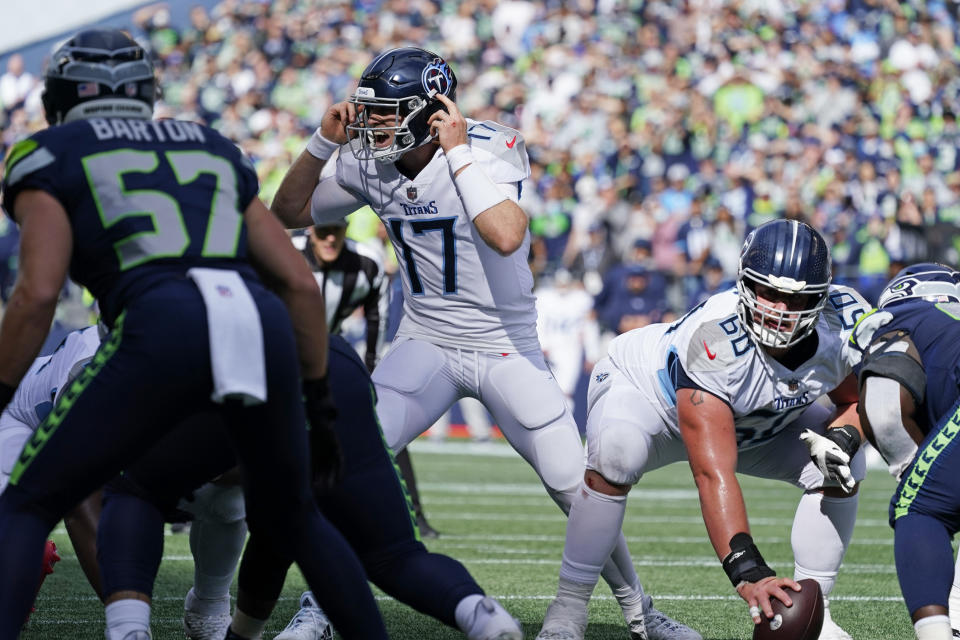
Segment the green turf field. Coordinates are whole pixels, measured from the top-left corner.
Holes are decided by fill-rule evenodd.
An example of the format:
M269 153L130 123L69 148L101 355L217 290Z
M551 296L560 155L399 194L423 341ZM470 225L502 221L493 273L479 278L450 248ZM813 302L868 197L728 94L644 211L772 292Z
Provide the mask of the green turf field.
M564 518L543 491L533 471L506 445L496 443L480 448L459 444L434 445L417 441L411 449L428 516L443 537L428 544L431 550L446 553L464 562L482 586L523 622L526 638L534 638L555 589L564 535ZM752 627L745 604L735 595L709 544L699 512L697 496L687 465L677 464L645 476L631 494L624 528L640 577L659 609L699 630L707 640L750 639ZM885 472L872 470L862 489L858 524L832 599L833 618L858 640L913 639L913 632L901 599L893 564L892 533L886 523L887 504L895 483ZM33 619L22 636L26 640L49 639L102 640L103 610L84 580L62 526L54 534L64 559L45 583ZM744 485L753 535L768 562L781 574L793 574L789 534L799 491L782 483L744 478ZM166 535L165 557L155 589L152 636L157 640L181 638L182 599L192 581L192 563L186 534ZM460 634L377 593L392 638L414 640L463 638ZM602 581L592 599L587 640L629 638L618 607ZM282 629L295 610L304 584L298 572L293 571L264 637L270 639Z

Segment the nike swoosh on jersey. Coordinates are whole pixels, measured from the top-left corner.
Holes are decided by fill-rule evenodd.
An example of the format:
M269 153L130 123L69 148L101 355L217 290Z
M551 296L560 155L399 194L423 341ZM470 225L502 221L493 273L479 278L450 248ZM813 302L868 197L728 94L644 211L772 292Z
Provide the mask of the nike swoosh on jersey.
M706 341L702 341L705 348L707 355L710 360L714 360L717 356L717 354L716 353L712 353L707 345Z
M512 149L515 143L517 137L516 135L509 141L505 141L505 143L507 147Z

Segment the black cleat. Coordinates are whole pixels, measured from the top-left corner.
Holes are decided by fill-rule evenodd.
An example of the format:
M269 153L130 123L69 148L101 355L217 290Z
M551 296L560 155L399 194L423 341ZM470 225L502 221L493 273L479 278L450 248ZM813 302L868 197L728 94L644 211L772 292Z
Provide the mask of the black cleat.
M420 537L424 539L435 539L440 537L440 533L431 526L424 515L421 513L416 515L416 524L420 534Z

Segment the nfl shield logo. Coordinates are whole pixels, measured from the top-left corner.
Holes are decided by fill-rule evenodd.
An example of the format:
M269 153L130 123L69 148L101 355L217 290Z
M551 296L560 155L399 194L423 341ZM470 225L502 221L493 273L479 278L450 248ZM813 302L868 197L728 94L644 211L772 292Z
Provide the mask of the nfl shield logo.
M417 187L413 186L408 186L406 190L406 194L407 198L411 201L416 201L418 196L418 191Z
M219 284L215 286L218 293L221 297L226 297L228 298L233 296L232 290L226 285Z

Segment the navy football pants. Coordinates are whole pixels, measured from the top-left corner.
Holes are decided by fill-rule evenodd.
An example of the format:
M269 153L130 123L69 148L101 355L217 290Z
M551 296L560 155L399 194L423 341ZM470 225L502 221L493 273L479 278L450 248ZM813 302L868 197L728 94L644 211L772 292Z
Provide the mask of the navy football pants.
M331 578L345 584L362 584L365 590L345 589L338 595L344 602L326 602L347 625L365 629L363 638L386 638L385 630L355 554L318 511L310 491L307 435L301 396L297 352L289 317L281 301L256 282L247 282L262 318L269 401L252 407L220 406L209 400L212 388L206 313L202 298L190 280L171 279L158 284L129 303L113 332L27 445L0 500L0 640L15 639L37 588L38 571L47 535L66 512L140 456L193 414L212 411L222 417L241 465L251 536L266 543L274 553L297 563L321 599ZM156 549L148 547L143 552L156 553Z

